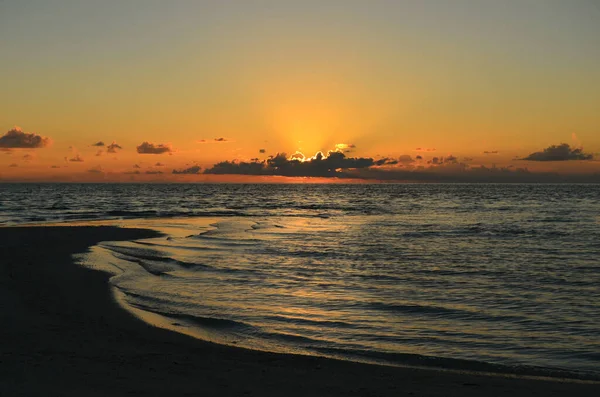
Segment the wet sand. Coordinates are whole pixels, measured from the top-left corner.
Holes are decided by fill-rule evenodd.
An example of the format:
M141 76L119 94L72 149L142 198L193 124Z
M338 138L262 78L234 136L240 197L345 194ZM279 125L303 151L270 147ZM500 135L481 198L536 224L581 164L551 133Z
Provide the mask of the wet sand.
M73 263L72 256L101 241L154 237L156 233L148 230L77 226L73 227L42 227L0 228L0 396L178 396L182 395L215 396L231 395L250 396L563 396L600 396L600 383L534 379L421 369L378 366L319 358L259 352L212 344L146 324L123 309L113 299L106 274L84 268Z

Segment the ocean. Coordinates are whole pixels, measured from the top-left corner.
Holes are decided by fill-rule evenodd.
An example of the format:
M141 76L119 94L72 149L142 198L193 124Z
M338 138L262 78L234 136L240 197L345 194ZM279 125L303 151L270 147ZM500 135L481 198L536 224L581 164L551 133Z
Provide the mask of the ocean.
M101 223L160 230L164 237L126 242L104 242L76 258L81 265L110 272L116 298L137 316L171 329L215 342L262 350L335 357L343 359L390 364L403 364L590 378L600 378L600 185L472 184L293 184L1 184L0 189L0 225Z

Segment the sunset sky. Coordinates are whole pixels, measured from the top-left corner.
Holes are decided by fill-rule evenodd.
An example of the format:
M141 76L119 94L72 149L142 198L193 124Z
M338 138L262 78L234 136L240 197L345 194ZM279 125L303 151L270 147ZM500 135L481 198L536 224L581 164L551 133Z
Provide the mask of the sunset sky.
M468 173L483 172L481 166L503 168L512 175L519 167L533 173L553 172L579 177L600 172L600 2L591 0L437 1L363 0L241 1L77 0L0 0L0 181L144 181L200 181L289 180L283 176L380 180L422 180L418 175ZM313 160L313 165L286 167L297 150L307 157L336 150L342 153L335 161ZM288 154L284 165L264 161L280 153ZM262 165L250 167L239 167L242 162Z

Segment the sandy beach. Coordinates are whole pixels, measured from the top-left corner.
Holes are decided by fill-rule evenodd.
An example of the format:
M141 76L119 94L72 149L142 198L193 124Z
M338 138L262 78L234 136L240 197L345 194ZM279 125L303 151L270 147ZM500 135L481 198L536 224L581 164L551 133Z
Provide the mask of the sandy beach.
M108 227L0 227L0 345L0 396L149 396L210 395L283 396L533 396L594 396L600 393L599 383L484 375L427 369L388 367L340 361L323 358L266 353L217 345L151 326L132 316L115 302L110 292L107 274L87 269L73 263L72 254L82 252L100 241L142 238L156 236L154 231Z

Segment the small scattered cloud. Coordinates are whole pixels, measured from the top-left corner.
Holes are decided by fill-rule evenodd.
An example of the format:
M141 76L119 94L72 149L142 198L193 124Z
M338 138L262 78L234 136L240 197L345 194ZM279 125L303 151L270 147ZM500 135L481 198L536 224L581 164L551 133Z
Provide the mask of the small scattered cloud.
M423 157L420 155L418 155L414 158L418 161L423 160Z
M99 141L91 145L92 146L97 147L101 147L105 146L105 145L103 141Z
M203 139L197 141L195 142L203 144L218 143L227 143L236 142L234 141L223 137L219 137L211 140Z
M99 174L103 173L102 167L98 166L87 170L88 173L92 173Z
M114 141L109 145L107 147L107 152L110 153L117 153L117 150L119 150L123 148L115 142Z
M61 168L61 167L57 165L53 165L49 168L56 169Z
M136 147L138 154L158 154L171 153L172 151L171 147L167 145L163 144L155 144L147 142L143 142L143 143Z
M156 165L154 166L161 167L165 166L165 164L158 162L154 164Z
M32 154L28 153L22 156L22 157L25 161L29 161L33 159L35 157Z
M172 172L174 174L199 174L201 170L201 167L196 165L188 168L179 170L173 169Z
M96 156L102 156L104 153L104 151L102 150L98 150L95 155Z
M442 157L434 157L426 163L435 166L449 165L456 164L460 164L458 158L453 155L448 155L450 156Z
M483 154L496 154L500 153L496 150L492 151L484 151Z
M141 171L137 170L133 170L135 171L130 171L124 172L124 174L131 175L137 175L141 174Z
M148 170L144 173L147 174L152 175L163 174L163 172L159 170Z
M133 167L134 169L138 169L142 167L141 166L137 164L134 164Z
M15 168L13 167L18 167L18 165L19 164L13 163L8 166L8 167Z
M9 149L20 148L29 148L27 149L42 148L48 146L51 142L50 138L41 136L37 134L23 132L19 127L15 127L0 137L0 147Z
M593 154L585 153L582 148L572 148L569 144L564 143L557 145L552 145L539 152L535 152L530 154L526 157L520 160L537 161L562 161L585 160L593 160Z
M335 149L341 151L346 152L350 152L351 150L356 148L356 145L353 144L339 143L335 145Z
M423 148L419 147L415 149L415 151L420 152L433 152L437 150L434 148Z
M78 154L74 157L69 159L70 162L84 162L84 159L80 157L80 155Z
M404 164L410 164L415 162L415 160L409 155L401 155L398 160L399 163Z
M266 153L266 149L259 149L259 153L263 154Z
M399 162L399 160L396 160L392 158L386 158L388 157L374 161L373 165L378 166L384 166L397 165Z

